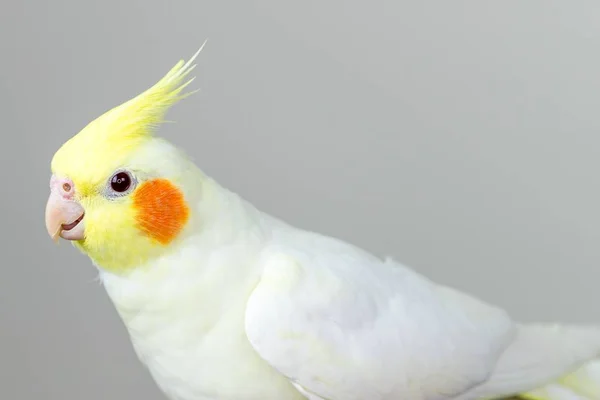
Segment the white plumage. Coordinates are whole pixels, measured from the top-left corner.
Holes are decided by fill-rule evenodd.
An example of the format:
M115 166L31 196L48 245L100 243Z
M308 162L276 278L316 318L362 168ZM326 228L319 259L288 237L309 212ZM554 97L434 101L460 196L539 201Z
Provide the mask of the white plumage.
M504 311L453 289L435 283L391 259L381 259L341 240L298 229L262 212L206 176L168 143L158 139L150 141L132 162L133 169L150 170L179 184L193 208L191 222L170 252L121 276L101 270L101 279L129 331L137 353L159 385L172 400L224 399L228 400L311 399L344 400L464 400L502 397L517 393L567 390L559 380L600 355L600 330L596 328L516 324ZM170 154L163 168L151 162L156 154ZM583 398L600 398L598 388Z

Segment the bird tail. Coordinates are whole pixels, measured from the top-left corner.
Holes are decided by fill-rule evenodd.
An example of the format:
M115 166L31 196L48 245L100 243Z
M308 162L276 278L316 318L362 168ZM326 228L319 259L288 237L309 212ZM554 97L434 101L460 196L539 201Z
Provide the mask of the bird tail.
M520 399L535 400L600 400L600 327L535 324L519 324L515 337L498 361L495 370L485 383L475 388L460 400L475 399L496 399L518 395Z
M593 400L600 399L600 359L595 359L585 364L575 371L556 381L538 389L522 394L518 397L528 400Z

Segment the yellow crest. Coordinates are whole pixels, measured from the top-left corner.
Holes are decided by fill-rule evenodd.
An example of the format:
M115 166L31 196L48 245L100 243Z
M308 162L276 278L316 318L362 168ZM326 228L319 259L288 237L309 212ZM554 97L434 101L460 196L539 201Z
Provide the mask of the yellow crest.
M97 184L98 180L105 179L107 174L113 169L144 140L152 136L155 127L164 121L165 114L172 105L195 92L182 93L183 89L189 85L194 79L187 76L197 65L192 64L205 45L206 41L187 63L182 59L165 75L151 87L135 97L108 111L92 122L65 143L55 154L51 165L53 172L70 175L74 181L80 176L82 181L91 186Z

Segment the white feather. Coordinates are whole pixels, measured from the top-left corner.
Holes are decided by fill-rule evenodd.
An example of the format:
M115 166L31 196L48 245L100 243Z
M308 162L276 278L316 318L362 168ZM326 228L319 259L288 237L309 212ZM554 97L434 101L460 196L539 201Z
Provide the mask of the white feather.
M392 260L384 260L345 242L292 227L260 211L211 180L169 144L153 138L131 163L131 168L170 179L181 186L192 208L191 223L169 252L121 277L104 271L100 276L129 332L136 351L160 387L173 400L221 399L226 400L295 400L305 398L336 400L470 400L483 396L491 398L516 391L556 390L553 381L600 354L599 331L565 327L559 329L515 324L505 311L451 288L441 286Z

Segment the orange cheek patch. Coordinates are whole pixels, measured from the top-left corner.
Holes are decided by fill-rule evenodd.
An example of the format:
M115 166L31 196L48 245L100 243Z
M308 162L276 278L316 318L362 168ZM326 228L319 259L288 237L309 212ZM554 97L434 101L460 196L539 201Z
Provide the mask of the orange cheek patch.
M162 244L167 244L173 240L183 228L189 217L189 210L183 195L180 190L169 181L165 179L157 179L146 182L139 186L134 194L133 199L137 214L137 221L144 233Z

